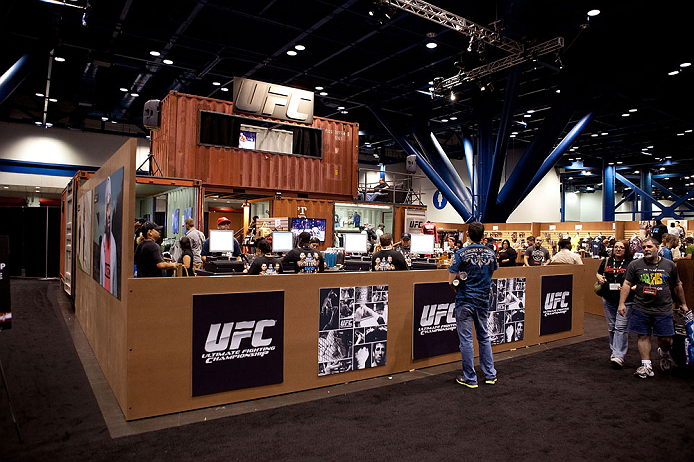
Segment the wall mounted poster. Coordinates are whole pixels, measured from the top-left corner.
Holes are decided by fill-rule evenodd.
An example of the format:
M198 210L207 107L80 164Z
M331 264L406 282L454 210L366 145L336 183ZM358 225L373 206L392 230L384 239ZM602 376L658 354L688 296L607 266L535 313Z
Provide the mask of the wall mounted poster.
M120 300L120 275L122 246L123 186L123 175L124 169L120 168L100 184L94 188L92 225L93 229L92 238L93 255L92 276L104 288Z
M414 295L412 359L420 359L459 351L459 342L456 329L455 310L455 293L446 282L440 283L415 284ZM490 295L490 310L488 322L488 330L492 345L524 340L525 292L525 278L492 279Z
M88 274L91 274L92 247L91 243L92 239L92 191L90 190L84 193L78 201L77 206L77 264L80 269Z
M567 331L570 331L572 327L572 287L573 275L569 274L563 275L542 276L541 289L541 306L540 329L540 336L544 335Z
M198 295L193 295L192 370L192 397L246 388L283 383L284 292L280 291Z
M184 208L184 221L190 218L192 218L192 207L188 207Z
M320 304L318 354L318 376L386 365L388 305L388 286L352 286L354 287L320 288Z
M172 233L174 234L178 234L179 232L180 216L180 208L179 210L178 208L173 210L171 224L172 222Z

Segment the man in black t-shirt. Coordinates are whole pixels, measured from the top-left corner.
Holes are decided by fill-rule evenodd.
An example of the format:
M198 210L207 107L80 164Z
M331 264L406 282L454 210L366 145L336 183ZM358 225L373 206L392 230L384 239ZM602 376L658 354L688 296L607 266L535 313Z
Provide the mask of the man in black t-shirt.
M260 274L267 275L275 275L283 272L282 266L279 258L269 257L265 255L271 252L271 245L266 239L262 239L256 242L256 247L263 255L255 258L248 271L248 275L256 275Z
M138 277L164 277L163 270L170 269L175 269L179 264L177 263L164 261L160 245L157 242L160 237L160 232L163 227L151 221L147 221L142 225L141 229L145 237L138 246L135 253L135 263L137 266Z
M656 220L656 225L652 228L651 232L651 236L657 243L659 246L662 242L663 235L667 233L667 226L662 223L662 220L658 219L660 220Z
M373 254L371 267L373 271L390 271L409 270L408 266L401 252L392 249L392 238L391 234L387 233L380 237L381 250Z
M295 263L295 273L315 273L324 271L324 261L323 257L319 251L314 249L309 246L311 234L307 232L301 232L298 238L299 245L287 253L282 259L282 263Z

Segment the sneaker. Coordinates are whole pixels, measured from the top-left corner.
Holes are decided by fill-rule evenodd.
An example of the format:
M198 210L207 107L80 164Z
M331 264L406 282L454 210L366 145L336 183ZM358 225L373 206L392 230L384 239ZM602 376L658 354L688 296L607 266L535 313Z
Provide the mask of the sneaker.
M610 361L614 369L620 369L622 368L624 363L623 359L616 357L615 358L614 356L610 358Z
M496 384L497 380L497 378L495 377L491 378L486 378L485 380L485 384L489 385L493 385Z
M653 377L654 375L652 368L649 366L641 365L636 371L634 374L635 377L638 377L644 379L648 377Z
M456 382L461 385L466 386L464 387L475 389L473 388L478 388L478 384L476 383L472 383L466 382L463 376L461 375L460 375L456 377Z
M669 352L663 352L659 346L658 351L661 358L660 361L660 367L662 371L666 372L671 370L676 365L672 359Z

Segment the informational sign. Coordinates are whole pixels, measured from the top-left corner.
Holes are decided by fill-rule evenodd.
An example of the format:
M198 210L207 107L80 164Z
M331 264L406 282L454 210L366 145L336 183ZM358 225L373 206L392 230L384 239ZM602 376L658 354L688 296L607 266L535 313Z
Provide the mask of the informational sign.
M239 389L282 383L283 377L284 291L193 295L192 396L198 396Z
M413 234L420 234L422 230L422 226L426 221L426 209L405 209L405 232Z
M123 190L123 179L124 169L120 168L94 188L92 228L93 264L92 277L105 289L119 299L121 298L120 287L120 276L122 249Z
M9 267L10 259L9 236L0 236L0 330L10 329L12 325L11 299L10 290L10 272Z
M570 331L572 327L572 291L573 275L569 274L565 275L558 275L542 276L541 281L541 304L540 335L546 335L566 331Z
M575 230L580 231L578 230L582 230L583 226L582 224L579 224L575 225Z
M385 365L387 348L388 292L388 286L351 286L353 287L320 288L320 304L318 354L318 375L320 376Z
M235 77L233 87L233 112L250 114L295 122L312 123L314 106L314 92L243 78Z
M80 269L88 274L91 274L92 248L92 191L90 190L82 194L77 204L77 265Z
M499 230L499 226L497 225L493 225L492 228L493 231L497 231Z
M428 283L426 284L415 284L414 297L412 359L420 359L459 351L459 343L454 312L456 292L449 287L447 283ZM488 329L492 345L524 340L525 294L525 278L492 279L490 291Z
M555 231L556 229L556 225L549 225L549 231Z
M447 200L440 191L441 190L436 190L436 191L433 196L433 203L435 208L439 210L441 210L445 208L447 204Z

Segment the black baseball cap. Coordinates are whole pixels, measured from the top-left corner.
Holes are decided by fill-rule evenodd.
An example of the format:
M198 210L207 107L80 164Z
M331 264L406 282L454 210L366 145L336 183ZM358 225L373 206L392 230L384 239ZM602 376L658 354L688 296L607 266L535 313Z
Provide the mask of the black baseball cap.
M411 239L411 234L409 233L403 233L401 237L401 239Z
M153 229L159 231L163 230L163 226L158 225L155 223L150 221L146 221L142 226L141 228L145 234L148 230Z

